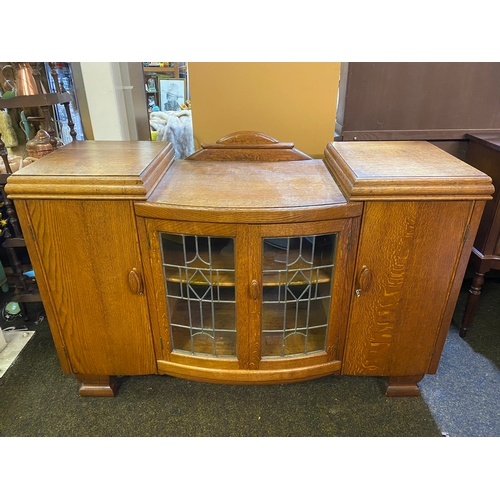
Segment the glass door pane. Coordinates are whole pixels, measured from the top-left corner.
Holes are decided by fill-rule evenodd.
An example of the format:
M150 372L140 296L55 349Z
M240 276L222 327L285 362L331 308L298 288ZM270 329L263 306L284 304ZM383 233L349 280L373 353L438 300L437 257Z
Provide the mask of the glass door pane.
M178 352L213 357L237 357L236 329L235 278L234 238L226 238L206 236L195 236L160 232L162 256L172 350Z
M338 233L301 237L277 238L263 238L263 285L261 354L262 358L301 356L326 351L327 338L335 258L338 241Z

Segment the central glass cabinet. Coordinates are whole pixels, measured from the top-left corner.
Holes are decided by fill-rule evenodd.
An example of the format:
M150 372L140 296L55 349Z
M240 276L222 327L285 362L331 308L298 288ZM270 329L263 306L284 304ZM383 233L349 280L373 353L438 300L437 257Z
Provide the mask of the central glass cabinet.
M146 218L148 249L150 257L150 275L156 295L152 316L160 372L206 380L233 373L238 382L274 382L280 374L295 380L303 373L306 379L316 370L334 372L340 368L340 352L347 322L347 308L342 306L348 301L347 279L352 253L346 250L352 243L352 219L342 219L325 222L268 225L184 223Z

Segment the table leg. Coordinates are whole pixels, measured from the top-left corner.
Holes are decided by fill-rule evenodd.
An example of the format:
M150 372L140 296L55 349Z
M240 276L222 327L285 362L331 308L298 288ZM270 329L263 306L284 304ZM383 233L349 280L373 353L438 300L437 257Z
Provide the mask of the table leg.
M485 273L476 272L472 282L467 301L466 306L459 334L463 339L466 335L467 330L470 326L472 322L473 316L476 309L479 297L481 293L481 288L484 282Z

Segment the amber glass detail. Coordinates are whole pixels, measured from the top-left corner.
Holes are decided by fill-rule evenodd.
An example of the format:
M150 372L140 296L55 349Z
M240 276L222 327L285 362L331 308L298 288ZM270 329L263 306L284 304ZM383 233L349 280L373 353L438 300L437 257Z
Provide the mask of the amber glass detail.
M281 357L300 356L326 351L332 285L334 274L334 265L338 234L333 234L277 239L267 238L263 239L263 284L261 357Z
M214 357L235 357L237 345L236 338L235 271L234 254L234 239L226 238L165 233L160 232L163 264L172 350L178 352Z

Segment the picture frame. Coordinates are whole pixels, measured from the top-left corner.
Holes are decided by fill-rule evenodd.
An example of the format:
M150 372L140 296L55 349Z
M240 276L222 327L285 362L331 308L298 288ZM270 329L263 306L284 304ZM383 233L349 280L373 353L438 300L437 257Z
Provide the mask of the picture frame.
M180 79L164 77L160 77L158 81L159 87L159 106L161 111L181 111L180 104L184 104L186 99L186 79Z

